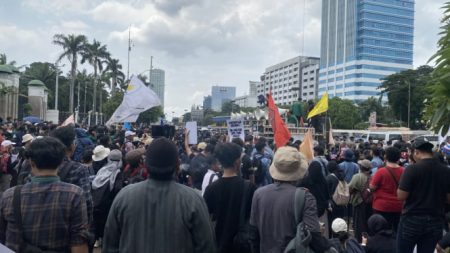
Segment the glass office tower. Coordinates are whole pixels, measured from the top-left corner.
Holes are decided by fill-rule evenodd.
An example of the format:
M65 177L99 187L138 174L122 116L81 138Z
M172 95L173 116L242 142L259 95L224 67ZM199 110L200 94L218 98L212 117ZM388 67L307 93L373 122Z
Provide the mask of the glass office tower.
M414 21L414 0L322 0L321 56L319 78L319 97L327 91L330 97L336 96L355 101L365 100L371 96L378 97L380 92L378 88L381 84L381 78L394 73L413 67L413 43Z

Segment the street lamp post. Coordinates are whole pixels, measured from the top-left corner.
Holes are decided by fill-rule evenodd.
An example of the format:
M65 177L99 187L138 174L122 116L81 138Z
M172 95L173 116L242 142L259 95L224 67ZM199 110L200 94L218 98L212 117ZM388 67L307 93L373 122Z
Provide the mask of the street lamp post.
M410 127L410 115L411 103L410 99L411 101L411 84L409 80L407 81L408 83L408 121L407 123L409 129Z
M64 67L65 65L66 64L60 65L58 67L58 62L56 62L55 65L56 80L55 81L55 110L58 110L58 101L59 85L59 67Z

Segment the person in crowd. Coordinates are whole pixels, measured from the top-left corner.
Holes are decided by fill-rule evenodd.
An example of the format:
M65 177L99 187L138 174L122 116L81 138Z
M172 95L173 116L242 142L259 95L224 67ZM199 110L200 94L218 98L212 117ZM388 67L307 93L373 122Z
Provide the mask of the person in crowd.
M398 162L400 158L400 151L395 147L390 147L385 150L386 167L381 167L371 179L370 188L373 193L373 211L381 215L387 220L389 225L392 226L393 230L397 231L399 221L403 203L403 202L397 199L397 191L400 179L405 169L399 165Z
M91 192L91 185L90 183L88 169L80 163L71 160L70 157L72 157L75 147L74 141L75 139L75 129L71 126L67 126L54 129L49 135L61 141L65 146L66 156L61 164L58 168L58 175L61 181L79 186L83 191L84 195L84 199L86 203L89 225L92 225L93 215L93 204ZM93 247L93 239L91 243Z
M31 134L26 134L22 136L22 146L23 144L22 150L19 156L19 161L16 166L15 169L17 172L18 176L17 181L17 185L22 185L30 179L28 177L31 173L31 167L28 160L25 156L25 152L29 147L34 138Z
M379 214L373 214L368 220L368 225L369 233L363 235L362 244L364 248L366 253L396 253L396 241L395 234L391 226L384 217Z
M360 243L362 240L362 233L367 233L368 229L367 224L368 219L372 213L371 203L365 203L365 200L363 198L363 192L368 190L370 179L370 175L372 167L371 162L365 159L358 162L360 168L360 172L354 175L349 185L351 195L350 202L353 207L353 224L355 233L355 237Z
M402 215L399 225L397 237L397 253L409 253L413 252L414 247L417 246L417 252L424 253L433 252L436 246L438 241L442 236L442 229L444 225L444 212L445 204L450 202L450 172L448 168L433 158L433 144L427 141L421 140L415 140L412 146L414 148L413 157L416 163L409 166L404 172L401 177L397 193L398 199L405 202L403 206Z
M26 156L29 160L32 168L33 176L30 183L12 188L5 191L0 202L0 242L4 243L7 247L16 252L25 252L25 247L35 247L43 252L59 252L88 253L87 241L88 220L86 203L82 189L72 184L61 182L57 174L57 169L66 155L64 145L57 139L50 137L45 137L32 142L26 152Z
M108 162L107 158L110 152L110 149L105 147L102 145L97 145L93 151L92 160L92 167L95 174Z
M88 135L89 139L93 142L92 143L96 144L97 142L97 127L95 126L91 126L92 127L89 127L88 131Z
M268 155L266 151L266 142L267 141L259 139L255 145L255 147L256 153L253 155L252 160L254 178L255 185L258 187L261 187L271 183L272 179L269 172L269 168L272 161L271 160L271 156Z
M294 206L296 187L297 182L305 177L308 165L305 157L294 148L290 147L281 147L276 152L274 156L274 161L270 168L270 173L275 182L260 188L256 191L253 198L250 219L252 252L259 252L263 253L274 252L280 253L284 251L290 240L295 237L297 230L297 225L295 222L295 213ZM320 231L320 226L317 212L316 201L313 195L307 190L305 194L302 222L308 227L312 235L312 241L310 245L314 252L323 252L331 247L326 239L321 236Z
M336 191L337 187L340 182L345 183L345 175L342 169L341 170L336 162L337 161L330 161L327 166L329 173L326 179L330 196L332 197ZM346 206L342 206L338 205L337 206L331 198L332 211L327 214L329 214L328 219L328 221L332 221L340 217L345 217L348 215ZM328 227L329 235L333 234L332 233L331 228L331 222L329 222Z
M326 228L328 228L328 211L331 211L331 195L330 195L327 183L323 175L322 169L322 165L317 161L313 160L309 165L307 175L301 182L300 186L308 189L315 198L316 199L317 213L319 220L324 226ZM329 233L328 229L324 229L324 235L327 239L329 237Z
M324 148L321 146L317 146L315 147L314 148L314 157L313 161L318 161L321 166L323 177L326 177L329 173L329 171L327 169L328 160L326 158L324 154L325 154Z
M333 247L340 253L363 253L365 252L362 246L350 235L347 223L342 218L336 218L332 223L332 230L334 234L333 238L330 241Z
M132 142L133 142L133 139L136 135L136 133L132 131L129 130L125 132L125 138L124 147L123 149L125 154L135 149L135 147Z
M77 162L81 162L82 157L84 153L84 150L94 148L94 144L89 137L85 129L81 128L75 128L76 135L75 144L75 150L73 156L72 155L72 160Z
M5 140L1 142L0 153L0 194L2 193L10 187L10 185L12 177L12 169L11 154L13 147L16 144L9 140Z
M108 156L108 163L99 170L92 182L92 191L94 206L94 226L96 243L93 247L100 247L102 243L102 238L107 217L113 201L118 192L123 188L123 173L121 170L123 165L122 162L122 151L115 149L110 152Z
M215 252L213 231L209 221L208 210L201 196L191 189L174 181L179 164L178 148L168 139L162 137L154 140L147 149L145 162L149 175L148 180L130 185L122 189L116 197L113 203L106 223L102 249L102 253L131 252L166 252L189 253L199 252L204 253Z
M246 154L245 149L244 142L242 139L238 138L234 138L233 137L232 142L238 145L242 148L241 161L241 166L238 174L246 180L250 180L254 185L254 176L253 172L252 160L250 156Z
M124 186L131 184L137 183L143 181L148 178L148 173L146 168L145 167L144 162L145 150L144 148L140 148L131 151L126 154L125 159L127 164L124 169Z
M202 196L203 196L207 187L211 184L219 179L219 174L217 174L221 171L221 167L219 162L215 156L208 156L207 159L208 167L208 171L205 175L203 179L202 186Z
M358 173L359 169L358 164L357 164L353 162L354 158L354 154L353 150L349 149L346 149L344 153L344 160L343 162L339 164L339 168L343 170L345 175L345 181L349 184L351 180L354 175Z
M248 252L240 246L234 243L234 239L240 228L242 219L248 220L250 213L251 203L255 187L237 175L241 165L241 157L242 151L241 147L234 143L219 143L216 147L214 153L223 168L223 175L224 176L207 187L204 194L204 198L213 221L216 223L215 228L216 242L219 253L232 252ZM241 213L245 216L241 219Z
M384 163L382 157L382 149L378 147L373 147L372 150L373 158L371 159L372 167L372 175L375 175L376 171L384 165Z

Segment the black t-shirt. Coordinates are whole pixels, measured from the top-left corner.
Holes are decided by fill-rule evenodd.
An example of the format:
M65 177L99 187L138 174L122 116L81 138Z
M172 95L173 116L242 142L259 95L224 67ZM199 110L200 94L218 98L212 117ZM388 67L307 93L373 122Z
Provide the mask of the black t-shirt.
M444 208L447 201L447 197L446 195L450 193L450 170L439 162L438 160L430 158L421 160L415 164L409 166L402 175L398 189L408 192L409 195L405 202L403 209L403 215L430 215L444 217Z
M204 198L209 210L209 212L216 223L215 230L218 252L233 252L233 237L237 234L239 227L239 217L243 194L244 188L244 180L238 176L221 178L208 186L205 191ZM247 220L250 215L251 203L255 189L253 185L246 181L248 191L246 195L247 198L245 202L245 216Z

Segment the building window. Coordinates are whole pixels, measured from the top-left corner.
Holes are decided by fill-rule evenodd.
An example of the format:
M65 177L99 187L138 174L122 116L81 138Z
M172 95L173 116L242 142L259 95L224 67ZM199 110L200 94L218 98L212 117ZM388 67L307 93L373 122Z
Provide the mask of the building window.
M308 87L307 86L303 86L303 89L307 89Z

